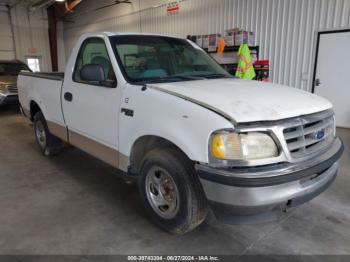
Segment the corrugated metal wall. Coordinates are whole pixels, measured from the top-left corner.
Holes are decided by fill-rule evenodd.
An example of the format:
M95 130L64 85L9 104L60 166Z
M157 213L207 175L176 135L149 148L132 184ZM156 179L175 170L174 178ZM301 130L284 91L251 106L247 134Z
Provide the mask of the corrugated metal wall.
M42 9L39 9L33 12L29 12L27 6L19 4L11 9L11 15L14 32L14 38L16 54L16 58L25 61L26 56L36 56L41 57L41 71L51 71L51 63L49 43L48 32L48 27L46 10ZM36 52L32 54L29 49L35 48Z
M106 19L102 21L83 25L77 24L73 27L65 27L65 38L66 46L69 51L77 38L81 33L100 30L119 31L137 31L159 33L180 36L185 36L189 34L206 34L219 32L223 33L225 29L237 27L256 33L256 44L260 46L260 59L270 59L271 69L271 78L273 82L284 84L311 91L316 32L320 30L350 27L350 0L345 0L181 0L180 5L180 13L167 16L164 5L146 9L132 14Z
M0 4L0 59L14 59L15 57L15 53L14 38L11 26L10 15L8 10L6 6L1 6Z

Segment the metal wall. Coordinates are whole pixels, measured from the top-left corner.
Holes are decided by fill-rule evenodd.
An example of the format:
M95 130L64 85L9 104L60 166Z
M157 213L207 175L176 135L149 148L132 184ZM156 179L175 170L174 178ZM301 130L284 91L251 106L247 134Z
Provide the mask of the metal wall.
M8 10L6 6L1 6L0 4L0 60L3 59L14 59L15 57L15 50L13 34L11 24L10 15Z
M47 19L46 10L40 9L30 12L25 5L19 4L12 8L10 12L11 16L11 20L13 28L13 32L15 47L16 59L21 59L19 60L25 61L27 56L33 56L41 58L41 71L51 71L51 62L49 45L48 34L48 26Z
M85 32L89 32L101 30L118 31L136 31L159 33L180 36L185 36L189 34L207 34L219 32L223 33L225 29L237 27L255 32L256 36L256 45L260 45L260 59L270 59L270 77L273 82L284 84L307 90L311 89L316 37L316 32L320 30L350 27L350 0L345 0L181 0L180 5L180 13L167 16L165 5L146 9L126 15L106 18L99 22L94 22L87 24L80 25L78 20L74 26L65 26L65 42L68 53L70 51L78 36ZM92 13L90 21L96 21Z

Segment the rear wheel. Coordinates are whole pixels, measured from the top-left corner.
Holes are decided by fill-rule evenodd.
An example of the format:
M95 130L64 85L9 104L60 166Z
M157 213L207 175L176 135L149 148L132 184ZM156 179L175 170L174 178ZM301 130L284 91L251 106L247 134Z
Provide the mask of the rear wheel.
M207 213L207 201L199 180L192 164L180 151L174 148L167 148L165 149L156 149L151 151L147 154L142 162L141 171L141 176L139 182L139 188L144 205L151 218L157 225L170 232L176 234L183 234L192 230L204 221Z
M34 119L34 131L36 140L42 152L45 156L55 155L58 154L63 144L61 140L50 133L48 129L46 121L42 113L43 112L39 112L35 114Z

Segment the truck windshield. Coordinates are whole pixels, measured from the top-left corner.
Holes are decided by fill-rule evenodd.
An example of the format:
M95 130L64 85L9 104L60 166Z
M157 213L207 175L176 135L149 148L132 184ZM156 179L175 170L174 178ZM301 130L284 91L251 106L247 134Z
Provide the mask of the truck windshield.
M20 63L0 63L0 75L17 75L19 74L21 70L25 70L30 71L30 70L27 65Z
M133 35L126 35L122 36L117 36L109 37L120 67L126 79L132 83L147 83L166 82L185 81L216 78L227 78L232 76L225 71L221 66L204 51L195 45L184 39L161 36Z

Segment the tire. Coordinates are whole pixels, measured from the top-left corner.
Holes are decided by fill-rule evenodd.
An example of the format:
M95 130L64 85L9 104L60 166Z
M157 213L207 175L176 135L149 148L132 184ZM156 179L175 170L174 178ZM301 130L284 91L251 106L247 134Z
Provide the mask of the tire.
M48 156L57 155L60 151L62 147L63 144L61 140L50 133L45 119L42 113L43 112L37 112L34 116L33 127L34 125L34 133L36 140L37 143L43 155Z
M148 214L153 222L165 230L174 234L182 235L192 230L202 223L205 219L207 214L207 200L193 165L189 159L181 152L175 148L166 148L162 149L155 149L146 154L141 164L139 187L142 201Z

